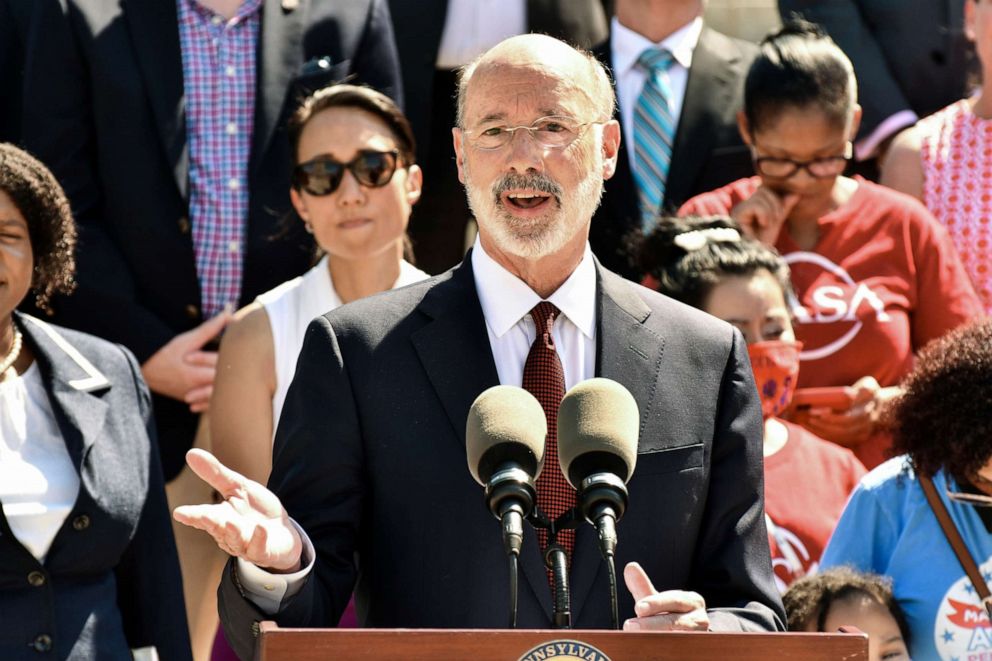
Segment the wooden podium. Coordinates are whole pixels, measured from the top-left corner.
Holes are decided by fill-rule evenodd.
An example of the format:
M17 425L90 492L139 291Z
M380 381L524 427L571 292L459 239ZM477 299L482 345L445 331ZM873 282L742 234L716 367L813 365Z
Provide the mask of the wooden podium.
M527 660L649 661L718 660L800 659L804 661L868 661L868 636L855 629L842 633L797 633L627 632L596 630L448 630L426 629L282 629L270 621L261 622L256 651L257 661L368 661L377 660L430 661L442 660L475 661L517 661L540 646ZM561 656L550 654L546 646L558 643ZM579 643L568 648L568 642Z

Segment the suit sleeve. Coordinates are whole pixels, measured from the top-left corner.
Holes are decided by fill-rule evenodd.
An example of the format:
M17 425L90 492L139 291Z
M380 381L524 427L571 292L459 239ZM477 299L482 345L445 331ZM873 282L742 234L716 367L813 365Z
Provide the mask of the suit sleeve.
M373 0L364 32L355 55L352 72L357 76L358 80L379 90L391 97L400 108L404 108L404 94L398 53L388 6L386 0Z
M731 351L724 371L710 461L710 478L706 509L693 561L690 586L704 596L707 604L718 606L710 609L711 629L719 631L784 631L784 612L773 577L764 514L762 441L763 431L760 403L744 341L738 330L734 330Z
M148 487L137 528L115 571L118 589L118 603L128 644L133 648L155 646L161 659L192 659L180 569L166 497L151 407L151 398L134 357L124 351L133 379L133 387L138 405L135 415L135 426L143 425L149 441L148 447L140 449L148 463ZM135 445L142 434L134 433L127 442ZM130 447L131 452L139 452L139 447Z
M317 553L314 570L298 593L283 602L281 610L273 616L267 616L246 598L238 585L234 562L229 562L219 590L219 608L226 635L240 658L251 658L254 642L253 622L272 618L282 627L330 627L336 625L350 598L357 576L355 559L365 497L364 454L357 408L339 343L328 321L321 317L311 322L298 360L296 373L286 399L275 439L272 471L268 486L280 499L291 517L306 531Z
M863 17L857 0L779 0L778 5L782 20L788 20L794 12L811 22L819 24L848 56L852 62L858 82L858 100L864 112L858 135L859 140L868 136L885 120L900 111L912 110L906 97L889 69L886 56Z
M89 85L89 77L68 9L59 0L39 0L36 30L32 30L25 66L24 106L32 110L23 117L23 145L51 169L68 196L79 232L77 244L77 288L73 296L56 298L56 322L126 345L142 363L174 335L167 325L139 303L132 273L101 217L103 202L96 151Z

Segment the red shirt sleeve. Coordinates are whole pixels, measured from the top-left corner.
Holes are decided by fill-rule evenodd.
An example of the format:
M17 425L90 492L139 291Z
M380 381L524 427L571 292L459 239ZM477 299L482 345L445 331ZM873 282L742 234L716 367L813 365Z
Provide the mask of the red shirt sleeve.
M911 211L914 217L904 227L910 234L906 243L914 252L911 263L916 267L916 301L911 318L912 343L914 352L922 348L925 344L983 313L983 308L946 230L921 204Z

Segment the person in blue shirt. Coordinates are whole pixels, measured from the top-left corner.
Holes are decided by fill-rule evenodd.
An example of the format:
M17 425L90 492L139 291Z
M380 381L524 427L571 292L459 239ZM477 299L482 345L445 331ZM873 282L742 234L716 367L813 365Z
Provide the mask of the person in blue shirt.
M986 581L992 580L992 508L964 504L957 495L964 493L992 496L992 318L959 329L929 345L922 353L890 415L895 452L900 453L865 476L851 498L822 557L821 567L844 565L892 577L894 595L909 621L912 659L969 660L992 659L992 626L975 590L954 553L924 495L917 476L929 476Z

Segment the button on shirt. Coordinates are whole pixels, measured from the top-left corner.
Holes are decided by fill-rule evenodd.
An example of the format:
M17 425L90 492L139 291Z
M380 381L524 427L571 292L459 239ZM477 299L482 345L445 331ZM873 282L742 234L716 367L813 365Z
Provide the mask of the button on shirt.
M674 61L667 71L668 85L671 95L668 100L672 116L676 121L676 131L685 95L694 50L698 42L703 26L702 18L698 17L660 42L655 43L622 24L614 16L611 26L611 59L617 84L617 94L623 132L623 139L629 145L633 145L634 110L646 80L646 72L636 64L643 51L650 48L662 49L671 52ZM628 150L631 168L635 168L633 148Z
M255 101L256 55L262 0L245 0L234 17L226 21L193 0L177 0L186 107L187 141L189 148L189 214L192 224L192 238L201 293L203 317L217 314L228 302L237 303L240 293L249 198L247 182Z
M563 366L567 390L578 383L595 375L596 313L596 271L590 248L586 246L581 262L565 282L548 299L542 299L525 283L496 262L485 252L477 237L471 256L474 277L500 384L522 386L524 364L537 332L529 311L542 300L551 301L562 312L551 329ZM314 547L303 529L294 523L304 543L303 561L307 566L293 574L272 574L239 558L237 562L239 580L246 597L268 615L278 611L282 602L300 591L313 567Z

